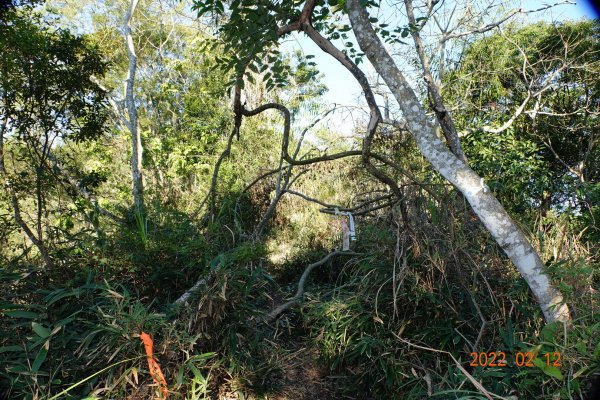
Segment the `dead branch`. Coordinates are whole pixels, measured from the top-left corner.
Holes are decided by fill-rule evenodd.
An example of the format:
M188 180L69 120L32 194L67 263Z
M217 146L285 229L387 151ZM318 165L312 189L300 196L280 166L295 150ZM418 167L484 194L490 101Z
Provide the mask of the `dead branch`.
M279 172L276 183L275 192L275 197L271 202L267 210L257 225L253 234L254 239L260 237L265 227L272 217L279 202L287 189L291 187L300 176L307 172L307 168L292 178L292 174L294 166L290 164L288 168L284 170L283 165L284 155L282 150L279 161ZM292 159L296 160L302 146L306 133L312 128L321 120L335 109L330 109L322 115L317 118L302 131L292 157Z
M299 280L296 294L288 301L272 309L265 317L265 322L271 321L279 315L297 303L301 301L304 294L304 286L309 275L315 268L324 264L332 258L339 255L350 256L354 256L361 255L361 253L338 251L333 251L320 260L307 266Z
M324 37L307 22L302 26L302 30L325 52L333 57L345 67L354 77L361 87L370 111L370 116L365 137L363 141L362 151L360 153L363 163L368 172L381 182L389 186L392 190L399 198L403 197L402 191L393 179L372 164L370 160L372 156L371 151L372 142L377 129L378 123L383 119L379 108L376 102L374 94L366 76L350 58L332 44L329 40Z
M336 210L350 212L356 216L363 215L392 205L399 200L391 200L395 196L392 194L378 197L374 199L368 200L355 207L347 208L336 205L326 203L296 191L291 190L287 190L284 192L300 197L305 200L311 202L321 205L320 213L321 212L334 215ZM382 204L361 210L368 205L384 200L389 200Z
M207 275L209 276L198 279L196 283L189 289L185 292L176 300L172 303L176 306L180 306L186 304L191 297L196 294L200 291L202 287L206 285L207 281L212 275L213 270Z

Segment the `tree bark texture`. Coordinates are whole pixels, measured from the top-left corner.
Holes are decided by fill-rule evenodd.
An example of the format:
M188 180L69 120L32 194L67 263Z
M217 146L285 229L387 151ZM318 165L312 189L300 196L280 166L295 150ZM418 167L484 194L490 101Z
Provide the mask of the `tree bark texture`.
M134 89L135 78L137 66L137 57L133 40L131 24L133 14L138 4L138 0L131 0L125 18L124 27L123 25L129 63L128 69L128 73L126 81L125 100L128 116L127 121L127 125L131 135L132 145L132 155L131 159L132 173L132 190L134 205L137 211L142 212L144 208L144 193L142 163L143 150L138 123L137 109L135 104Z

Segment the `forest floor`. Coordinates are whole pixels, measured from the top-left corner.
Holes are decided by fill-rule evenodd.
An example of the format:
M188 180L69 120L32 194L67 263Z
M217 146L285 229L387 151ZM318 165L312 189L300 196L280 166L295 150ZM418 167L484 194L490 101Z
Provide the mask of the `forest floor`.
M277 389L272 393L257 397L272 400L331 400L340 398L335 393L335 377L329 376L326 366L319 365L319 357L316 350L301 346L288 353L280 371L271 378L270 386ZM236 400L257 398L255 396L249 395L233 389L229 383L221 386L217 399L220 400Z

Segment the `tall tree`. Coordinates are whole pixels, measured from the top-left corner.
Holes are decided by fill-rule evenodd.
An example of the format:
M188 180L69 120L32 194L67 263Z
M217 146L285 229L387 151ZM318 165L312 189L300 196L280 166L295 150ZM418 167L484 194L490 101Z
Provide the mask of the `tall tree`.
M585 214L593 207L593 188L600 180L600 115L599 86L596 78L600 70L600 42L598 38L600 21L581 21L556 24L538 23L524 27L508 26L495 34L476 41L467 48L458 67L446 74L444 91L452 109L460 105L463 110L456 118L457 126L465 135L474 166L482 173L495 181L494 188L504 201L512 203L512 208L521 211L536 203L538 211L545 214L552 209L563 210L567 204ZM531 178L526 180L518 178L526 174ZM485 71L479 75L473 71ZM484 146L488 151L480 151Z
M52 30L35 14L28 16L17 10L4 12L0 20L0 44L3 50L3 55L0 60L0 174L5 189L9 195L15 221L39 251L46 267L52 265L52 260L46 244L47 199L52 189L66 182L53 151L68 141L80 141L92 139L102 133L106 116L105 109L105 92L89 79L94 75L102 76L106 70L106 65L97 49L85 37L77 36L66 30ZM28 204L27 210L35 209L33 216L23 210L22 204Z
M380 39L372 24L366 6L377 7L376 3L371 1L347 0L345 4L353 31L360 48L383 79L400 106L405 121L404 125L413 136L421 152L437 172L450 182L463 194L492 236L513 262L530 287L547 321L566 321L570 318L568 308L559 292L550 282L540 258L523 233L484 183L483 179L470 168L462 156L457 136L451 116L446 114L438 91L433 85L429 85L437 115L447 139L447 145L436 135L437 125L428 118L424 107ZM391 165L386 158L374 153L370 148L382 116L365 73L357 67L361 57L354 49L341 51L326 37L321 34L321 30L332 36L343 37L350 28L338 28L329 22L329 15L341 8L337 1L334 6L311 0L306 1L299 10L292 1L278 3L267 1L251 2L243 1L233 1L228 22L221 27L221 36L233 52L227 64L236 70L235 76L240 77L247 71L258 71L268 68L269 55L277 51L279 38L292 32L302 31L324 51L332 56L351 72L361 86L370 111L370 118L361 151L350 151L310 159L296 160L288 154L289 112L282 105L268 104L251 111L246 110L238 103L236 107L237 118L254 115L268 109L275 109L283 113L286 119L282 149L283 158L291 164L308 164L352 156L360 156L370 173L389 186L401 198L401 192L395 182L380 169L371 163L372 158ZM201 14L212 12L221 15L225 12L222 1L216 0L211 2L195 3ZM419 28L415 20L404 30L406 34ZM422 63L425 77L432 74L427 63ZM404 4L410 12L413 4L408 1ZM278 71L274 63L271 73L276 75ZM236 83L239 87L243 83L238 77ZM419 47L419 38L415 35L415 41ZM352 48L351 41L345 45Z
M370 22L368 12L359 0L348 0L347 5L351 23L359 45L378 72L383 77L402 110L410 131L417 143L421 152L438 172L458 189L465 197L493 237L513 262L532 290L548 322L569 320L569 312L559 291L553 286L544 270L544 265L536 251L514 221L485 185L482 178L478 175L462 160L450 151L436 135L435 127L427 117L423 106L377 35Z
M123 30L127 48L127 53L129 62L126 83L125 102L128 116L126 123L131 135L132 149L131 165L132 175L132 191L134 204L136 211L142 213L144 209L144 188L142 166L143 149L140 130L138 124L137 108L134 93L134 87L136 75L137 63L137 58L132 33L132 19L139 0L131 0L127 11L124 20Z

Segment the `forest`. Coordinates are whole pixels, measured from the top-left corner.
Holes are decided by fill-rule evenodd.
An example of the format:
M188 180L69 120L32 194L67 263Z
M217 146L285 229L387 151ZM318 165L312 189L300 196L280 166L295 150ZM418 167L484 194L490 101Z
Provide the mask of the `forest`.
M541 2L509 0L1 0L0 11L0 400L116 399L315 400L351 399L600 400L600 18L570 1Z

